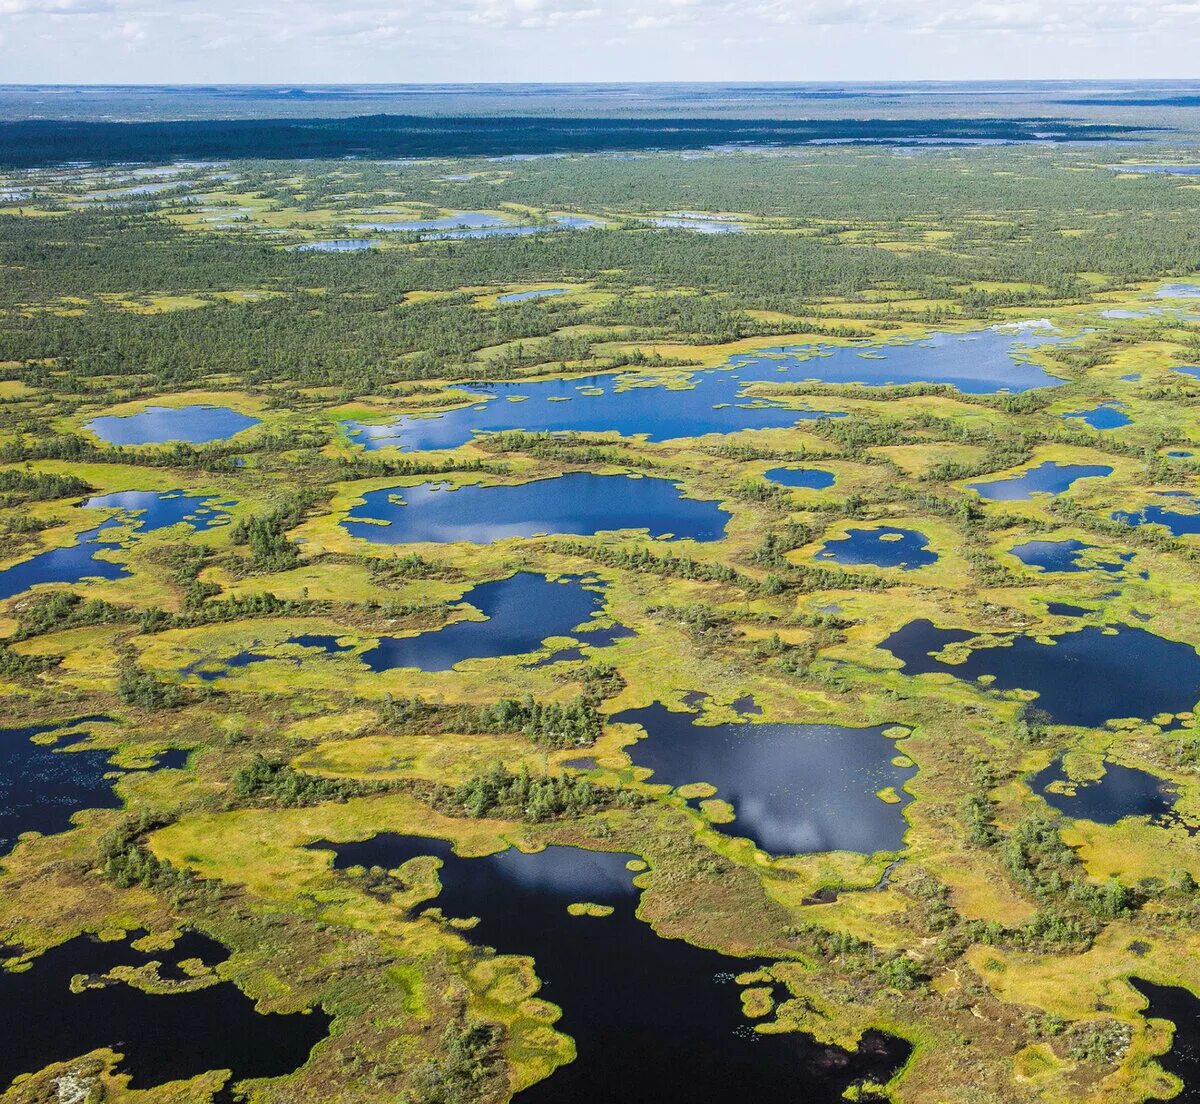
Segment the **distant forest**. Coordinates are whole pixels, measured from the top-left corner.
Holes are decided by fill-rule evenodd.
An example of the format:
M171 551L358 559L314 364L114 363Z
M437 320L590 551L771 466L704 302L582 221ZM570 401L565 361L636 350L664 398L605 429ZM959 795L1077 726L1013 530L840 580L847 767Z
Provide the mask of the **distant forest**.
M794 145L816 142L847 144L909 144L919 142L1035 141L1045 137L1076 141L1112 141L1148 133L1133 127L1043 118L1008 119L840 120L792 120L424 117L409 115L376 115L353 118L198 120L159 122L103 122L60 120L0 121L0 167L27 168L77 161L100 163L185 159L307 159L541 155L606 151L681 150L733 144L749 146Z

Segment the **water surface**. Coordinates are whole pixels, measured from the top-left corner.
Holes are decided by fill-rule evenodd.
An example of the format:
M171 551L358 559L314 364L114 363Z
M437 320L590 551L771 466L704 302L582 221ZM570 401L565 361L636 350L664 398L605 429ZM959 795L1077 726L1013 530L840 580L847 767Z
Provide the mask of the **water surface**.
M512 485L468 485L454 489L442 481L365 492L363 505L354 507L341 524L353 535L378 544L471 542L486 545L504 539L549 534L591 535L600 532L648 529L651 536L707 542L722 539L730 515L713 501L684 498L681 486L665 479L624 475L600 476L589 473L573 473L528 483Z
M983 498L996 501L1028 501L1037 493L1055 495L1065 492L1076 481L1087 478L1105 477L1112 474L1112 467L1101 465L1061 464L1055 461L1047 461L1027 470L1016 476L992 481L967 484L968 488L974 490Z
M191 405L179 407L152 406L132 415L97 417L84 426L107 443L119 445L140 445L154 443L180 442L196 444L228 439L236 434L259 424L260 420L228 408L208 405Z
M1058 386L1064 382L1028 360L1029 351L1035 347L1071 340L1053 332L1035 332L1027 328L1003 330L994 328L960 333L935 332L918 341L854 346L786 346L735 356L731 361L739 370L762 370L768 366L785 366L793 380L812 380L824 383L886 386L916 383L948 384L966 393L1022 392L1033 388Z
M1147 817L1158 823L1173 821L1177 794L1169 782L1150 773L1111 762L1104 763L1104 773L1099 779L1084 781L1072 780L1066 775L1062 759L1057 759L1029 779L1029 787L1063 815L1106 825L1112 825L1127 817ZM1065 785L1071 788L1069 793L1059 792L1058 787Z
M503 294L497 297L496 302L501 303L508 303L521 302L569 294L568 289L560 288L548 288Z
M194 957L211 967L229 956L221 945L195 932L184 933L170 950L136 951L125 941L102 942L85 934L41 954L24 973L0 972L0 1029L6 1044L0 1051L0 1091L16 1077L106 1046L124 1055L117 1070L130 1075L132 1089L145 1089L199 1075L210 1070L232 1069L232 1080L282 1076L305 1064L313 1047L327 1034L331 1018L319 1009L307 1014L259 1014L253 1001L229 981L192 991L153 995L117 980L71 992L71 981L77 974L97 978L120 966L140 967L152 961L161 962L160 977L176 980L186 977L179 964Z
M766 471L763 477L767 480L786 487L816 490L826 489L834 484L836 478L832 472L815 468L802 468L780 467Z
M1173 536L1200 535L1200 495L1192 495L1185 492L1156 492L1160 497L1171 499L1186 508L1182 510L1173 509L1166 505L1149 504L1138 511L1117 511L1112 514L1113 519L1135 527L1154 524L1166 526Z
M313 845L334 851L337 869L359 866L393 869L420 855L437 856L441 891L432 903L450 918L481 918L463 937L504 954L530 955L544 987L539 995L564 1009L556 1028L576 1040L577 1058L516 1097L517 1104L611 1104L615 1101L652 1101L669 1104L706 1100L748 1101L803 1100L805 1104L841 1104L846 1090L860 1080L886 1083L908 1058L912 1048L901 1040L868 1030L854 1053L822 1045L802 1033L761 1035L743 1015L736 976L766 965L760 960L735 958L677 940L662 939L634 915L639 895L625 864L634 856L591 852L556 845L529 856L513 849L482 858L463 859L443 840L384 834L362 843ZM572 917L566 907L582 901L613 908L607 917Z
M1132 419L1124 412L1121 404L1116 402L1105 402L1088 409L1064 413L1063 418L1067 420L1078 420L1098 431L1110 430L1124 427L1132 424Z
M1097 569L1110 573L1120 571L1135 553L1111 553L1115 560L1085 560L1084 553L1096 550L1095 546L1073 539L1063 540L1032 540L1013 547L1010 552L1023 563L1044 572L1067 572L1074 573Z
M290 247L292 252L360 252L374 249L381 243L371 239L335 239L305 243Z
M1091 626L1053 638L1054 644L1044 644L1030 636L1016 635L1007 643L968 649L964 662L949 663L932 655L951 645L974 639L978 634L969 630L941 629L924 619L912 621L879 645L902 661L904 674L944 673L970 680L993 676L985 688L1004 691L1025 690L1038 693L1034 704L1058 724L1096 727L1111 719L1135 717L1150 719L1157 714L1191 711L1200 699L1200 656L1190 645L1160 637L1137 627L1121 626L1116 632Z
M625 749L636 766L652 769L651 783L678 786L704 782L716 787L716 798L733 806L735 820L713 826L723 834L750 839L772 854L799 854L841 850L869 853L902 849L908 824L902 812L911 799L902 787L916 773L916 767L893 765L897 753L895 741L882 734L888 726L860 729L826 725L745 722L704 726L696 713L674 712L657 703L649 707L616 713L609 722L641 725L648 737ZM890 786L899 800L886 803L876 793Z
M1200 298L1200 284L1187 282L1174 282L1166 285L1155 293L1159 298Z
M871 529L848 529L844 538L828 540L815 554L816 559L829 561L844 565L871 565L879 567L895 567L905 570L914 570L937 562L938 555L928 549L928 537L919 531L886 526Z
M1129 981L1131 986L1147 999L1148 1006L1144 1014L1147 1018L1167 1020L1174 1025L1171 1047L1167 1053L1154 1059L1160 1066L1183 1082L1183 1090L1171 1098L1173 1104L1196 1104L1200 1099L1200 999L1187 988L1156 985L1137 977L1131 977Z

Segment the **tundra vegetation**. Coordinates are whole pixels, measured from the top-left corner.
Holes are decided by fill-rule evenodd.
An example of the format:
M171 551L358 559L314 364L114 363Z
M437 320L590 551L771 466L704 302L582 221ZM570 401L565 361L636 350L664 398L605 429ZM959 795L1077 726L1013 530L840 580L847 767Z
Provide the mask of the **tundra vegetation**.
M661 937L746 958L757 979L743 994L747 1031L799 1032L852 1052L869 1030L907 1040L913 1053L887 1084L858 1084L850 1094L906 1102L1126 1104L1176 1095L1170 1023L1151 1017L1135 979L1200 992L1200 742L1194 662L1148 671L1130 628L1194 652L1200 641L1200 525L1131 524L1158 506L1186 520L1200 511L1200 378L1200 323L1187 281L1200 269L1200 194L1190 177L1114 171L1120 162L1184 160L1184 152L1126 144L752 152L586 154L527 160L247 160L171 166L166 189L131 194L127 166L30 168L0 178L0 571L75 548L81 568L12 593L0 606L4 739L108 756L116 801L75 810L69 831L24 834L0 860L0 936L7 971L23 971L84 933L153 950L196 932L228 949L223 962L180 973L132 966L107 981L162 994L231 982L266 1015L321 1009L330 1028L294 1072L236 1082L246 1100L499 1102L548 1077L574 1054L531 958L497 954L437 913L437 861L341 871L328 848L391 833L448 840L464 858L560 845L636 856L639 918ZM874 797L908 826L899 852L770 854L737 833L738 795L722 801L704 773L673 789L636 764L640 728L610 718L657 703L742 734L759 723L884 728L907 781ZM506 535L496 516L497 540L394 546L342 521L377 490L404 510L406 488L522 485L569 474L655 476L728 516L718 539L697 540L655 529ZM520 571L583 580L603 592L602 616L533 652L465 660L450 670L373 669L359 657L379 643L481 618L467 592ZM507 401L505 384L568 377L580 406L611 381L644 395L646 435L510 429L446 448L379 447L351 429ZM876 386L818 381L821 358L849 349L870 367L894 345L950 333L969 364L974 336L993 331L1059 384L971 394L932 378ZM0 1093L5 1101L211 1102L229 1079L218 1064L187 1079L148 1086L113 1049L55 1054ZM656 440L649 422L702 378L753 352L793 347L820 354L745 387L736 404L796 411L795 424ZM1120 664L1080 661L1073 694L1115 699L1115 714L1084 728L1041 706L1038 663L1014 686L954 669L1027 637L1039 656L1084 630L1130 643ZM96 418L200 406L232 409L253 423L228 437L113 445L88 427ZM1073 816L1032 782L1055 763L1054 797L1101 788L1110 765L1159 778L1170 815ZM211 524L169 523L90 498L132 491L198 496L226 515ZM1061 492L995 500L972 489L1051 464L1087 470ZM483 211L531 232L440 238L403 226ZM737 218L739 232L703 234L651 223L679 211ZM1070 570L1047 570L1012 553L1030 542L1073 542ZM940 631L938 660L884 645L915 621ZM828 551L901 539L920 554L842 557ZM830 474L819 487L783 486L766 473L802 466ZM1096 429L1077 413L1117 403L1127 422ZM617 923L583 894L570 923ZM369 238L370 249L325 252L296 246Z

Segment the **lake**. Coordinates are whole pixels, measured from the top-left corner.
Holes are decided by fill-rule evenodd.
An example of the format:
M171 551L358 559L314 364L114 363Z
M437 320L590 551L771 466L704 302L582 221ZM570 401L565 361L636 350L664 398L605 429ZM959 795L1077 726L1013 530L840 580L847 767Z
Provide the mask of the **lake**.
M826 489L834 484L836 476L831 472L815 468L803 468L779 467L764 472L763 479L791 488L818 490Z
M772 854L799 854L842 850L869 853L902 849L908 825L902 812L911 799L902 786L916 774L916 766L895 766L896 742L883 734L889 726L859 729L832 725L746 722L706 725L696 713L672 711L658 703L645 708L627 710L611 716L608 722L639 725L648 735L625 749L635 765L653 770L650 782L678 787L703 782L716 787L715 797L732 805L736 819L713 827L722 834L749 839ZM890 803L880 799L877 792L891 788L898 799Z
M1057 724L1096 727L1111 719L1135 717L1149 719L1158 714L1191 711L1200 699L1200 655L1188 644L1163 638L1137 627L1121 626L1115 633L1093 626L1053 637L1054 644L1044 644L1030 636L1013 635L1010 643L968 649L964 663L949 663L931 656L952 644L965 642L980 635L970 630L937 628L928 620L915 620L894 633L879 645L903 662L903 674L945 673L970 681L989 674L994 679L986 689L1005 691L1021 689L1038 693L1034 704Z
M1144 1014L1149 1018L1169 1021L1174 1027L1171 1046L1167 1053L1155 1059L1162 1068L1182 1081L1184 1086L1181 1092L1172 1098L1172 1104L1195 1104L1200 1098L1200 999L1187 988L1157 985L1136 977L1130 977L1129 984L1147 999L1148 1006Z
M1097 569L1110 573L1120 571L1132 558L1135 553L1104 553L1114 556L1113 560L1096 559L1089 562L1083 557L1086 552L1097 550L1096 547L1074 539L1062 540L1032 540L1015 546L1009 551L1023 563L1044 572L1080 572Z
M1064 413L1063 418L1067 420L1078 420L1098 431L1110 430L1124 427L1132 424L1132 419L1124 412L1120 402L1105 402L1085 410Z
M991 328L960 333L934 332L919 340L849 346L808 345L775 347L733 357L730 362L740 370L761 371L770 366L786 367L792 380L870 386L890 386L917 383L948 384L966 393L1022 392L1033 388L1058 386L1065 382L1027 359L1031 349L1072 340L1057 333L1023 328L1002 329Z
M131 574L125 565L101 557L101 553L122 547L124 538L117 535L127 527L132 530L134 538L171 525L185 523L196 529L207 529L229 521L220 500L202 496L187 496L178 491L162 492L131 491L90 498L80 505L87 507L117 509L119 513L95 528L79 533L75 544L46 550L0 571L0 601L43 583L76 583L88 579L114 580Z
M214 1070L232 1069L232 1081L289 1074L306 1062L313 1047L326 1035L332 1018L319 1009L306 1014L259 1014L254 1003L229 981L196 990L153 995L124 982L110 981L72 993L71 980L78 975L97 978L120 966L141 967L152 961L161 962L160 978L184 980L181 962L197 958L210 968L229 957L222 945L196 932L184 932L171 950L137 951L125 940L105 942L83 934L34 958L30 970L18 973L0 971L0 1029L7 1043L0 1053L0 1091L16 1077L106 1046L123 1054L117 1070L130 1076L132 1089L147 1089Z
M791 427L805 420L845 416L841 414L746 397L746 387L765 380L779 382L780 367L772 363L751 371L721 369L693 372L688 387L666 387L658 377L622 373L483 385L456 385L454 389L476 396L479 402L433 415L404 415L386 422L366 423L350 420L342 423L352 440L370 450L391 447L410 450L457 448L480 434L517 430L532 432L614 432L626 436L642 436L656 442L745 430Z
M1066 775L1061 757L1032 776L1028 782L1030 788L1064 816L1110 825L1128 817L1147 817L1158 823L1172 822L1177 795L1170 783L1148 772L1105 761L1102 778L1077 782ZM1060 792L1064 786L1071 792Z
M230 408L208 405L189 405L180 407L150 406L137 413L123 416L100 416L87 423L84 427L108 443L118 445L141 445L155 443L180 442L196 444L227 439L260 423L259 419L238 412Z
M503 294L497 297L496 302L505 304L529 301L569 294L568 289L558 288L548 288Z
M452 918L479 917L479 924L459 934L474 945L493 947L500 954L532 955L544 997L564 1010L556 1027L576 1040L576 1059L515 1097L518 1104L611 1104L615 1101L802 1100L807 1104L842 1104L846 1090L860 1081L886 1082L907 1062L912 1046L900 1039L867 1030L855 1052L824 1045L801 1033L761 1034L743 1014L737 975L766 966L763 960L736 958L676 940L662 939L634 914L640 894L626 865L634 856L552 846L531 855L512 849L482 858L461 859L444 840L385 834L361 843L312 845L333 851L336 869L360 866L392 869L420 855L439 858L441 891L430 903ZM609 916L571 916L566 907L584 901L613 909ZM782 985L769 983L782 998Z
M470 542L480 544L538 535L592 535L599 532L648 529L652 537L709 542L722 539L730 515L714 501L684 498L681 486L665 479L623 475L601 476L588 473L573 473L516 485L468 485L453 489L443 481L368 491L340 524L352 535L379 544Z
M815 554L815 559L830 561L842 565L870 565L880 567L897 567L903 570L915 570L938 561L938 555L928 549L928 538L919 531L888 526L881 526L873 529L848 529L844 538L827 540Z
M997 480L967 484L968 488L977 492L982 498L995 501L1029 501L1036 494L1056 495L1064 492L1080 479L1104 477L1112 474L1113 468L1102 465L1060 464L1055 461L1046 461L1015 476Z
M330 240L311 242L289 247L292 252L332 252L336 253L349 252L360 252L374 249L380 244L377 240L367 239L336 239Z
M1185 492L1156 492L1159 496L1173 501L1186 508L1182 510L1173 509L1166 505L1148 505L1137 511L1116 511L1111 515L1114 519L1135 527L1154 524L1166 526L1173 536L1200 535L1200 495L1192 495Z

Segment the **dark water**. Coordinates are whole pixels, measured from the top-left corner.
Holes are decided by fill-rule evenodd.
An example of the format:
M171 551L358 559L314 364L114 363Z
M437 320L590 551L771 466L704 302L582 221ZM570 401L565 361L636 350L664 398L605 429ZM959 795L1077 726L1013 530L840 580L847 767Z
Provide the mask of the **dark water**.
M1054 638L1057 643L1045 646L1029 636L1015 635L1010 645L971 649L965 662L949 664L930 656L948 645L969 640L979 635L970 630L940 629L927 620L912 621L880 644L903 662L904 674L947 673L966 680L993 674L992 690L1025 689L1039 693L1034 705L1049 714L1053 723L1095 727L1110 719L1134 717L1149 719L1158 713L1191 711L1200 699L1200 658L1192 646L1163 638L1136 627L1121 626L1114 636L1093 625Z
M364 653L361 658L375 672L414 666L425 672L449 670L462 660L526 654L539 651L545 638L568 637L603 648L619 635L631 635L623 628L573 630L604 612L603 588L572 575L556 581L523 571L505 580L480 584L466 593L461 600L487 616L487 621L462 621L410 637L381 639L378 645ZM546 659L551 660L566 658L560 652Z
M961 333L933 333L917 342L855 346L789 346L736 356L730 362L740 370L762 371L768 366L788 368L789 381L810 379L826 383L880 386L914 383L949 384L966 393L1022 392L1033 388L1057 386L1065 382L1028 361L1027 350L1043 345L1060 343L1067 339L1055 333L986 329ZM764 359L763 354L774 354L771 359Z
M139 536L180 523L186 523L196 530L206 530L228 522L230 516L221 507L232 503L209 496L189 496L178 490L164 492L142 491L126 491L91 497L80 504L85 508L118 509L121 522L133 528Z
M821 469L780 467L766 471L763 476L767 480L787 487L820 490L826 489L834 484L835 478L833 473Z
M1175 1026L1170 1051L1156 1060L1163 1069L1179 1078L1184 1086L1179 1093L1171 1098L1171 1104L1200 1104L1200 999L1187 988L1156 985L1132 976L1129 983L1148 1000L1148 1007L1144 1014L1149 1018L1168 1020Z
M76 720L14 729L0 729L0 853L8 853L22 833L34 831L46 835L69 831L73 814L85 808L118 808L122 805L113 788L120 769L110 765L110 750L68 750L90 737L89 723L111 720L103 716L91 716ZM185 765L187 752L158 756L148 769L173 769ZM33 737L56 732L66 733L53 744L34 743Z
M1117 511L1111 515L1114 519L1133 526L1157 524L1166 526L1174 536L1180 536L1200 534L1200 496L1191 495L1185 492L1160 492L1160 497L1174 499L1190 508L1192 512L1175 510L1159 505L1149 505L1137 512Z
M1065 773L1062 760L1058 759L1029 779L1030 788L1064 816L1110 825L1128 817L1148 817L1157 822L1172 821L1177 795L1170 783L1147 772L1106 761L1104 774L1098 781L1071 781ZM1070 783L1076 793L1069 795L1046 789L1053 783Z
M1082 572L1096 568L1109 573L1120 571L1135 553L1113 553L1115 560L1101 561L1091 564L1084 562L1082 554L1096 547L1074 539L1054 541L1050 540L1032 540L1013 547L1010 552L1024 564L1046 572Z
M0 972L0 1029L6 1044L0 1051L0 1090L14 1078L107 1046L124 1054L118 1070L130 1074L133 1089L143 1089L196 1076L209 1070L232 1069L234 1080L287 1075L305 1063L312 1049L327 1033L331 1018L319 1009L307 1014L263 1015L233 983L225 982L192 992L152 995L118 981L72 994L69 986L74 975L99 976L121 965L140 966L154 960L162 963L161 976L172 979L184 977L178 963L196 957L211 966L229 957L223 946L198 933L187 932L170 951L139 952L124 942L102 942L83 935L42 954L25 973Z
M471 485L453 489L441 482L380 489L364 494L365 503L355 508L341 524L354 535L378 544L471 542L485 545L508 538L550 534L590 535L600 532L647 528L652 536L711 542L722 538L730 515L713 501L684 498L679 486L665 479L573 473L518 485Z
M992 481L973 483L966 485L985 499L999 501L1028 501L1037 493L1056 495L1065 491L1075 482L1085 478L1104 477L1112 474L1112 467L1100 465L1060 464L1055 461L1047 461L1014 477Z
M201 496L187 496L178 491L160 492L133 491L93 497L80 504L85 507L114 508L121 512L97 527L80 533L74 545L47 550L0 572L0 600L19 594L38 584L55 582L76 583L86 579L114 580L131 574L125 566L99 557L99 553L121 547L122 542L113 534L127 524L135 537L182 522L198 529L207 529L229 520L217 500Z
M174 408L152 406L132 415L98 417L87 423L86 428L108 443L120 445L137 445L168 442L203 443L226 439L259 423L259 419L242 414L229 408L206 405L191 405Z
M564 295L569 293L568 289L558 288L549 288L504 294L497 297L497 303L511 303L528 301Z
M917 531L886 526L875 529L852 529L847 531L845 539L828 540L816 554L816 558L844 565L872 565L880 567L896 567L906 570L914 570L938 561L937 554L928 550L928 537Z
M371 250L380 245L378 241L370 239L336 239L312 242L290 247L292 252L358 252Z
M1064 419L1074 419L1082 421L1090 427L1097 430L1109 430L1123 427L1132 424L1132 420L1123 410L1120 403L1112 402L1106 402L1086 410L1064 413Z
M771 362L755 372L712 369L692 373L689 388L666 388L654 378L622 373L508 384L456 385L455 389L478 395L479 403L431 416L403 416L385 423L342 422L351 438L369 450L391 447L415 450L455 448L482 434L514 430L534 432L615 432L625 436L645 435L652 442L753 429L791 427L802 421L844 415L745 397L743 393L748 384L765 381L782 382L778 362Z
M309 656L275 655L248 650L215 660L207 656L182 668L181 675L195 675L204 681L211 682L226 677L231 670L242 669L263 662L290 662L299 667L309 660ZM300 634L286 639L282 644L318 651L328 655L336 654L353 650L354 644L341 644L339 636L315 634ZM219 663L219 667L213 668L213 663Z
M551 847L530 856L513 850L479 859L461 859L444 840L384 834L363 843L315 846L335 850L335 867L376 866L393 869L414 857L431 854L441 859L441 893L433 902L447 917L481 919L464 937L505 954L532 955L543 987L539 995L564 1009L556 1027L576 1040L577 1059L517 1096L518 1104L613 1104L614 1100L682 1104L705 1100L752 1101L793 1100L811 1104L837 1104L848 1087L860 1080L886 1082L906 1062L912 1047L902 1040L869 1030L855 1053L820 1045L804 1034L761 1035L742 1014L736 975L764 966L760 960L734 958L680 941L661 939L634 915L639 894L625 865L633 856ZM565 910L578 901L613 907L608 917L572 917Z
M917 768L895 766L896 743L882 734L887 726L861 729L824 725L742 723L701 726L695 713L672 712L658 702L650 707L624 711L609 718L612 723L639 724L648 737L625 749L637 766L653 769L652 783L679 786L705 781L718 789L715 797L732 805L736 820L713 826L723 834L751 840L772 854L798 854L840 850L870 853L902 849L908 825L902 812L911 798L901 789ZM893 787L901 801L890 805L875 795L885 787Z
M1087 616L1094 611L1085 607L1072 604L1051 601L1047 603L1047 611L1050 615L1074 618Z

